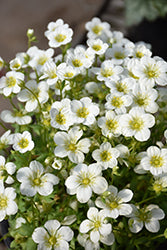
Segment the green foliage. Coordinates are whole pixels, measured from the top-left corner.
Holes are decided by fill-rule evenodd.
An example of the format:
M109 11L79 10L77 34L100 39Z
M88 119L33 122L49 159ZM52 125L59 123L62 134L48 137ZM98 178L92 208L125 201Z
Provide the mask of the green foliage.
M164 17L167 13L167 1L165 0L125 0L125 8L126 22L128 26L135 25L142 21L145 18L151 21L155 20L158 17Z

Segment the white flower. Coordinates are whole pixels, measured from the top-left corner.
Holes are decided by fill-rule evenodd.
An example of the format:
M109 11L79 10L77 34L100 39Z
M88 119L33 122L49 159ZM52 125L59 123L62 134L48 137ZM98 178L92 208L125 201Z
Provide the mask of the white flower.
M13 162L9 162L5 163L6 161L4 156L0 155L0 179L4 180L6 177L5 183L10 184L12 184L14 181L12 177L10 176L14 174L16 170L16 166Z
M126 94L130 94L135 84L135 80L131 78L123 76L117 81L107 81L106 80L105 85L110 88L110 92L113 93L117 93L115 92Z
M134 233L137 233L142 230L142 229L145 224L146 229L151 232L154 233L158 232L160 228L159 220L162 220L165 216L165 215L162 209L161 209L156 205L151 204L144 208L138 209L133 205L131 205L133 209L132 213L127 217L131 217L128 222L130 231Z
M132 49L128 48L126 48L122 46L119 44L113 44L111 49L110 47L106 52L106 58L108 59L112 59L113 63L116 64L122 64L125 58L126 58L132 55Z
M48 92L48 86L46 82L45 81L41 81L41 82L37 84L38 83L34 80L31 80L27 82L25 86L29 89L24 89L19 93L17 97L19 101L24 102L26 102L25 108L27 112L31 112L35 110L38 106L38 101L42 104L48 101L49 96L47 90Z
M17 173L17 178L20 183L21 181L20 190L23 195L25 195L31 197L33 196L37 193L41 194L39 195L47 196L53 192L53 185L54 185L58 184L59 180L59 178L52 174L48 173L45 172L44 169L43 165L37 161L33 160L35 161L31 161L29 167L24 167L19 169Z
M126 95L122 93L117 92L109 94L106 97L107 103L106 101L105 108L109 110L114 110L117 114L121 114L126 113L126 107L130 106L132 103L132 97L130 95Z
M7 130L0 138L0 148L4 148L6 144L7 145L10 144L8 145L13 144L13 135L11 134L11 130Z
M154 113L157 112L158 108L158 106L156 102L154 101L156 100L158 96L158 92L155 89L151 88L148 89L143 86L144 87L140 86L142 85L136 84L133 89L133 94L134 106L138 106L143 108L146 112Z
M158 193L162 191L163 191L163 189L167 188L167 174L160 174L162 175L154 176L154 178L155 180L153 184L153 190L157 193Z
M51 126L55 128L57 128L63 130L68 130L69 128L74 122L73 116L71 111L70 106L71 101L67 98L63 98L60 102L57 101L53 103L50 111L51 121Z
M49 41L49 46L53 48L56 48L62 46L60 45L64 45L70 42L72 39L73 32L71 28L68 28L64 26L60 26L56 28L55 29L54 31L47 34L47 37Z
M90 50L94 53L98 55L103 55L107 49L108 48L108 44L106 43L102 43L104 42L100 39L88 39L87 42L88 45Z
M88 58L86 56L86 51L84 47L82 46L78 46L74 49L69 49L67 52L65 60L66 59L67 66L68 65L72 66L75 70L76 74L83 73L85 69L90 67L92 63L92 61Z
M49 34L54 32L56 28L61 27L67 28L70 26L68 24L64 24L64 21L61 19L57 19L56 22L49 22L48 26L47 27L48 30L44 33L47 38Z
M131 109L128 114L123 114L120 119L121 124L122 128L122 134L127 137L134 136L136 140L141 141L146 141L148 140L150 136L150 132L149 128L153 127L155 123L155 119L153 115L145 113L142 108L136 107L135 107Z
M87 29L88 31L87 35L89 39L90 38L94 39L99 38L103 40L103 41L108 39L106 38L108 38L110 34L111 35L110 29L110 25L106 22L101 22L101 20L99 18L95 17L90 21L85 24L86 31Z
M112 227L110 223L105 224L105 217L106 217L103 211L98 211L98 209L94 207L90 207L87 213L87 215L88 219L84 220L80 225L79 230L81 233L86 233L90 231L90 238L93 243L97 243L100 239L101 234L103 236L109 235L111 233Z
M116 148L112 148L110 143L109 142L105 142L100 145L100 149L97 149L92 152L92 156L94 160L96 160L98 164L102 167L102 169L112 168L116 166L117 164L117 159L119 156L119 152Z
M54 151L55 156L57 156L63 158L67 156L68 156L71 161L75 163L82 163L84 160L84 154L82 153L87 153L89 152L89 148L91 144L89 139L87 138L82 139L79 141L78 141L83 134L83 132L81 129L80 131L78 127L74 127L70 129L68 133L64 132L57 132L54 137L54 140L57 145L57 146Z
M22 65L22 63L20 59L16 57L16 58L10 61L9 66L10 64L10 69L14 71L16 71L20 69Z
M76 123L81 123L88 126L94 123L95 121L95 115L96 117L99 113L99 109L97 105L97 104L92 103L92 100L88 97L84 97L79 100L80 101L76 100L71 101L71 109L74 114L74 118Z
M34 69L36 69L39 74L40 72L40 75L43 71L43 66L44 66L46 62L50 60L54 54L54 50L51 48L50 48L45 51L46 50L41 50L36 47L35 47L36 49L35 54L34 52L29 62L28 61L28 65Z
M13 215L17 213L18 209L16 202L14 201L16 197L16 193L14 188L10 187L4 188L4 185L2 180L0 180L0 222L4 220L7 214L8 215Z
M105 198L105 203L99 196L96 200L95 203L97 207L102 208L106 216L106 217L110 217L116 219L119 215L123 215L125 216L129 215L132 211L131 205L127 204L125 204L131 200L133 196L133 192L129 189L124 189L118 192L118 189L114 186L110 185L108 188L108 190L106 192L107 194Z
M158 147L154 146L150 146L147 150L147 155L143 158L141 160L141 166L142 166L144 170L149 170L152 174L157 176L158 175L163 173L167 173L167 149L164 148L160 149Z
M68 226L64 226L60 227L60 222L57 220L48 220L44 225L44 227L39 227L35 229L32 235L32 238L34 242L38 244L38 249L50 250L54 249L55 250L68 250L69 248L69 243L67 242L71 241L74 235L73 231Z
M52 167L57 170L60 170L62 167L62 161L58 160L55 158L53 164L52 162Z
M20 72L10 71L6 73L6 76L3 76L0 80L0 89L4 89L2 90L4 95L7 96L8 96L12 93L19 93L21 88L20 88L19 84L24 80L24 74Z
M60 64L57 67L56 65L52 60L48 60L44 65L42 69L42 71L43 75L40 78L40 80L46 79L47 84L50 86L52 86L57 83L58 80L62 80L62 75L64 71L63 72L64 67L64 63Z
M26 115L23 113L21 112L23 111L19 111L13 110L15 111L7 110L3 110L0 115L0 117L4 122L9 123L16 123L20 125L23 125L31 123L31 116Z
M16 223L15 227L16 229L20 227L21 227L21 225L26 223L26 221L23 217L19 217L16 219Z
M152 53L150 50L151 49L149 49L143 44L135 44L134 50L133 53L133 57L139 58L143 58L141 57L146 56L151 57Z
M79 164L72 170L72 174L66 179L65 184L70 194L76 194L76 197L79 202L84 203L88 202L92 195L92 191L97 194L101 194L106 190L108 186L107 182L105 178L101 176L101 167L96 164L92 164L88 166L85 164Z
M100 81L104 81L111 80L115 81L119 79L120 76L119 75L123 72L123 68L120 66L115 66L112 61L113 60L106 60L101 64L101 68L99 70L98 68L96 69L95 74L97 74L97 79Z
M13 136L13 149L20 152L20 153L24 153L28 151L31 151L34 147L34 141L33 143L31 135L28 131L24 131L21 135L21 133L15 133Z
M112 138L110 137L114 136L118 137L121 133L121 126L119 120L120 116L116 115L114 111L110 110L108 112L107 110L105 117L100 117L98 120L98 125L102 130L102 134L107 137Z
M153 87L157 82L157 84L162 86L166 85L167 81L167 75L166 77L167 68L167 64L165 61L161 60L156 61L154 58L150 58L150 57L145 56L141 58L141 59L132 70L133 74L140 78L140 83L147 87Z

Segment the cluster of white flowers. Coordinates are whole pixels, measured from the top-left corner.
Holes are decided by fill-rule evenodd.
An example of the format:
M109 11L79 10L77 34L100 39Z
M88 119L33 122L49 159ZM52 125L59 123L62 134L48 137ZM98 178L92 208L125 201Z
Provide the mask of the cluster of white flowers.
M142 43L135 44L124 37L121 32L111 31L109 24L96 17L85 25L88 35L87 46L79 45L74 48L70 48L73 32L71 28L61 19L49 23L45 35L49 41L50 49L42 50L35 46L30 46L26 52L18 53L8 66L9 70L0 80L0 93L11 100L13 110L3 110L0 115L1 120L0 124L4 127L3 122L13 124L15 132L9 130L0 137L0 180L0 222L11 215L15 215L15 229L19 230L23 225L32 228L30 238L38 249L67 249L74 244L79 244L87 250L94 249L100 249L104 245L110 246L117 243L117 233L125 230L127 235L141 231L144 225L149 232L155 233L159 231L160 225L159 221L165 217L165 212L156 204L149 203L149 193L148 184L144 183L145 197L139 183L149 177L152 192L158 193L167 189L167 131L164 125L159 128L157 140L151 138L152 129L162 121L155 118L158 110L162 111L160 106L165 102L161 98L159 88L167 86L167 63L161 57L153 57L148 44ZM54 56L54 48L62 48L62 54ZM28 33L30 41L34 39L33 31ZM0 68L6 65L0 57ZM17 97L18 103L13 102L13 97ZM4 184L14 186L4 188ZM119 223L124 223L122 231ZM4 155L10 152L7 160ZM35 215L40 218L36 223ZM65 215L66 211L68 216L72 216L67 219ZM156 128L153 134L156 138ZM23 199L27 205L23 206ZM161 143L156 141L162 139Z

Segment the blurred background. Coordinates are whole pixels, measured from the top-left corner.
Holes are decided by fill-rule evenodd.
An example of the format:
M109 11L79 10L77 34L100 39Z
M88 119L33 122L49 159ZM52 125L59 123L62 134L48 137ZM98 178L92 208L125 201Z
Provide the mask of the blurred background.
M0 56L6 61L12 60L18 52L23 52L27 50L27 41L26 32L28 28L33 28L36 36L39 42L37 46L41 49L48 49L48 43L43 34L47 28L47 24L51 21L55 21L59 18L61 18L74 30L73 42L73 46L79 43L84 43L85 39L85 23L89 21L96 16L100 17L102 21L110 22L112 30L120 30L128 38L134 42L141 41L141 40L151 44L152 46L153 55L159 56L166 60L167 60L167 34L166 30L167 24L167 19L166 15L167 11L167 0L27 0L0 0ZM9 105L7 101L0 96L0 112ZM5 249L4 245L0 242L0 250ZM0 137L3 131L0 127ZM1 76L4 72L0 72Z

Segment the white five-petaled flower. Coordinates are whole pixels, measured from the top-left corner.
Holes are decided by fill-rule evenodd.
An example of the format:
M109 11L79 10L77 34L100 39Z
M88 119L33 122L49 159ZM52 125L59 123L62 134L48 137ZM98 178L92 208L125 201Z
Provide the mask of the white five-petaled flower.
M128 114L124 114L120 117L120 121L122 128L122 134L127 137L134 136L136 140L141 141L146 141L148 140L150 136L150 132L149 128L153 127L155 123L155 119L153 115L145 113L143 109L139 107L135 107L131 109Z
M100 81L106 81L111 80L115 81L119 79L120 76L119 75L123 72L123 68L120 66L115 66L112 61L113 60L106 60L101 64L101 68L95 68L94 71L97 76L97 79Z
M56 48L62 46L60 45L64 45L68 43L72 40L73 30L71 28L67 27L66 28L63 24L63 26L56 27L54 31L49 33L48 33L47 37L49 41L49 46L53 48Z
M155 146L150 146L147 150L147 155L141 159L141 165L143 169L149 171L154 175L156 176L161 174L163 173L167 173L167 149L165 148L163 148L161 149Z
M158 85L165 86L167 82L167 78L166 74L167 70L167 63L163 60L155 60L154 58L150 58L150 57L145 56L141 58L133 69L132 71L135 76L139 77L139 81L142 82L140 83L147 87L152 87L157 83Z
M133 210L131 214L127 217L131 217L130 218L128 222L130 231L134 233L137 233L142 230L142 229L145 224L146 229L151 232L154 233L158 232L160 228L160 225L159 220L162 220L165 216L165 215L162 209L160 209L157 205L151 204L147 206L147 207L139 209L136 206L132 205L131 205Z
M48 85L45 81L41 81L41 82L37 84L38 83L34 80L31 80L27 82L25 86L26 86L27 89L23 89L18 95L17 97L19 101L24 102L26 102L25 108L27 112L31 112L35 110L38 106L38 102L41 104L46 103L49 97L48 92Z
M128 202L132 199L133 195L133 192L129 189L124 189L118 192L118 189L114 186L110 185L108 188L108 190L106 192L107 194L104 201L100 198L102 197L98 197L95 202L96 206L103 209L103 210L106 215L106 217L110 217L116 219L119 215L123 215L125 216L129 215L132 211L131 205L129 204L125 204Z
M104 42L100 39L89 39L88 38L87 43L89 47L89 50L94 53L98 55L103 55L107 49L108 48L108 44L106 43L102 43Z
M98 209L94 207L90 207L87 213L87 215L88 219L84 220L80 225L79 230L81 233L86 233L90 231L90 238L93 243L98 243L96 242L100 241L100 236L106 236L110 234L112 230L112 227L110 223L105 223L105 219L106 217L105 213L101 210L102 211L98 211Z
M28 131L24 131L21 135L21 133L15 133L13 136L13 149L20 152L20 153L24 153L28 151L31 151L34 147L34 141L33 143L31 135Z
M134 103L133 105L135 106L142 107L146 112L153 113L157 112L158 108L158 106L156 102L154 101L156 100L158 96L158 92L154 89L153 88L149 88L149 89L143 86L143 88L140 84L136 84L133 89L132 94L133 92L133 99Z
M82 163L84 160L84 154L82 153L87 153L89 152L89 148L91 144L89 139L87 138L86 138L79 140L83 134L83 132L81 129L80 131L78 127L73 127L67 132L69 133L63 132L57 132L54 137L54 140L57 145L54 151L55 156L57 156L63 158L67 156L68 156L71 161L75 163Z
M102 130L102 134L107 137L111 138L112 136L116 136L116 137L120 135L121 133L121 126L119 120L120 116L115 114L115 112L111 110L110 110L106 112L105 117L100 117L98 120L98 125Z
M68 242L72 240L74 234L72 230L68 226L64 226L60 227L60 222L57 220L48 220L44 225L44 227L39 227L35 229L32 235L32 238L34 242L38 244L38 249L42 249L49 250L53 249L56 250L68 250L69 248L69 244Z
M115 93L108 94L106 97L107 103L106 101L105 108L109 110L114 110L117 114L121 114L126 113L126 107L130 106L132 103L132 97L130 95L126 95L122 93L115 92Z
M7 214L8 215L13 215L17 213L18 209L18 207L15 201L14 201L16 197L16 193L14 188L10 187L4 188L4 185L2 180L0 180L0 222L4 220Z
M12 162L8 162L6 163L5 157L1 155L0 156L0 180L2 179L3 181L6 177L5 183L10 184L12 184L14 181L12 177L10 176L13 175L15 173L16 169L16 165Z
M107 182L105 178L101 176L101 167L97 164L92 164L88 166L85 164L79 164L72 170L72 174L66 179L65 184L67 188L67 191L71 194L76 194L77 200L82 203L84 203L88 202L92 195L92 191L97 194L101 194L106 190L108 186Z
M77 123L81 123L88 126L94 123L95 121L95 115L96 117L99 113L99 108L96 104L92 103L92 100L88 97L84 97L79 100L75 100L71 101L71 109L74 114L74 118L76 122Z
M56 128L63 130L68 130L69 128L74 122L73 116L71 110L70 103L71 103L70 99L66 98L64 98L59 102L57 101L53 103L50 111L51 121L51 126L55 128Z
M29 167L24 167L19 169L17 173L17 178L20 183L21 181L20 190L23 195L25 195L31 197L35 195L37 193L41 194L39 195L47 196L53 192L53 185L54 185L58 184L59 180L59 178L52 174L48 173L45 172L44 169L43 165L39 162L34 160L35 161L31 161Z
M105 142L100 145L100 149L97 149L92 152L92 156L94 160L96 160L98 164L102 167L102 169L112 168L116 166L117 164L117 158L118 158L120 153L119 152L116 148L112 148L110 143L109 142Z
M19 84L24 80L24 74L20 72L10 71L6 73L6 76L1 77L0 82L0 89L2 89L2 91L5 96L9 96L12 93L19 93L21 88L20 88Z

